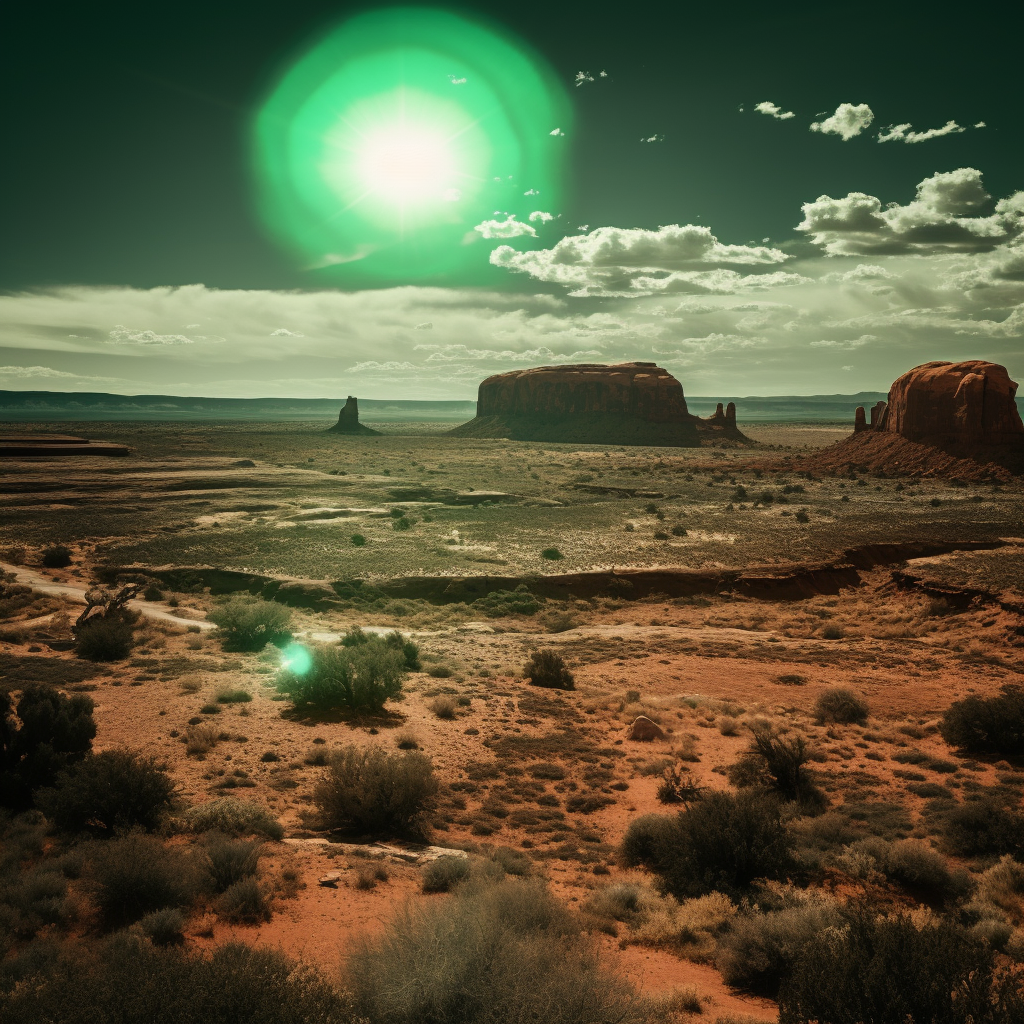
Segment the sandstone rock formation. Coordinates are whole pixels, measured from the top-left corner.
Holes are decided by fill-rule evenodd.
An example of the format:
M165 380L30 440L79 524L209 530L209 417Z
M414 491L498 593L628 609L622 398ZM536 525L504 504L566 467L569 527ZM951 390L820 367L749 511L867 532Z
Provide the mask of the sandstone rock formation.
M688 412L681 384L666 370L648 361L617 364L570 364L512 371L487 378L479 386L477 418L451 432L457 436L504 437L515 439L614 444L643 444L693 447L713 438L741 441L746 440L736 427L734 404L725 412L720 405L715 415L704 421Z
M345 434L372 435L379 435L380 432L359 423L357 398L353 396L348 396L347 401L340 411L338 422L333 426L328 428L328 432L335 432Z

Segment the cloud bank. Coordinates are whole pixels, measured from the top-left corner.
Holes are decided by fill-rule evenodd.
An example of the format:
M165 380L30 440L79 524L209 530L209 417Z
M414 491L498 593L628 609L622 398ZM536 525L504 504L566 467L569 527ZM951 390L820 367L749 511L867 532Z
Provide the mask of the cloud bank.
M813 122L810 126L810 130L824 134L836 134L846 141L862 133L871 123L874 117L872 110L867 104L859 104L841 103L833 115L819 122Z

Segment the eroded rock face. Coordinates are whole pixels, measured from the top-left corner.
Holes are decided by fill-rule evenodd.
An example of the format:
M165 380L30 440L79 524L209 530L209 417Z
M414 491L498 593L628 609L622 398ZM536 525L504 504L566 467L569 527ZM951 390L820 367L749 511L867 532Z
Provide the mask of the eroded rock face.
M956 363L939 361L926 363L907 372L894 382L889 393L889 402L874 425L876 430L898 434L912 441L965 446L1024 445L1024 424L1015 403L1017 383L1011 380L1005 366L981 360L970 360Z
M648 361L617 364L571 364L518 370L491 376L480 384L476 419L452 432L466 436L510 437L523 440L544 440L598 443L655 444L695 446L701 443L701 436L714 433L733 439L744 439L735 427L735 408L721 409L707 421L689 414L681 385L668 371Z
M331 432L346 434L354 434L371 435L380 433L363 425L359 421L357 397L348 396L347 401L340 411L338 422L327 430Z

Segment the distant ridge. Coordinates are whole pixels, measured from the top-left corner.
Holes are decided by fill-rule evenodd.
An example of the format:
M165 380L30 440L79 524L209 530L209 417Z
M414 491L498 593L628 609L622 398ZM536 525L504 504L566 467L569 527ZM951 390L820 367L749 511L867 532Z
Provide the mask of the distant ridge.
M128 396L103 393L0 390L0 421L13 422L94 421L181 421L222 420L285 421L322 420L327 424L335 422L345 399L258 398L250 399L146 395ZM886 392L862 392L851 395L773 396L686 396L687 408L697 416L713 415L717 403L735 402L739 424L772 421L807 421L847 423L852 428L856 406L868 407L887 398ZM468 421L476 415L475 401L360 400L361 417L372 422L430 421L452 423ZM1024 409L1024 399L1017 398L1018 405Z

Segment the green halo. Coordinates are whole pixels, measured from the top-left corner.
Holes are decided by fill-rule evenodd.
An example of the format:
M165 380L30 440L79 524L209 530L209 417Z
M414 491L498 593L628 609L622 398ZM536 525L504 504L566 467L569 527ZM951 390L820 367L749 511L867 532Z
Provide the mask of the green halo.
M487 273L489 248L473 230L476 224L511 214L524 223L532 211L559 212L566 140L553 132L570 127L569 99L550 70L521 44L452 13L420 8L397 8L360 15L333 30L288 69L257 114L254 127L254 164L260 212L272 235L293 254L301 267L339 278L385 281L420 279L452 274L478 277Z

